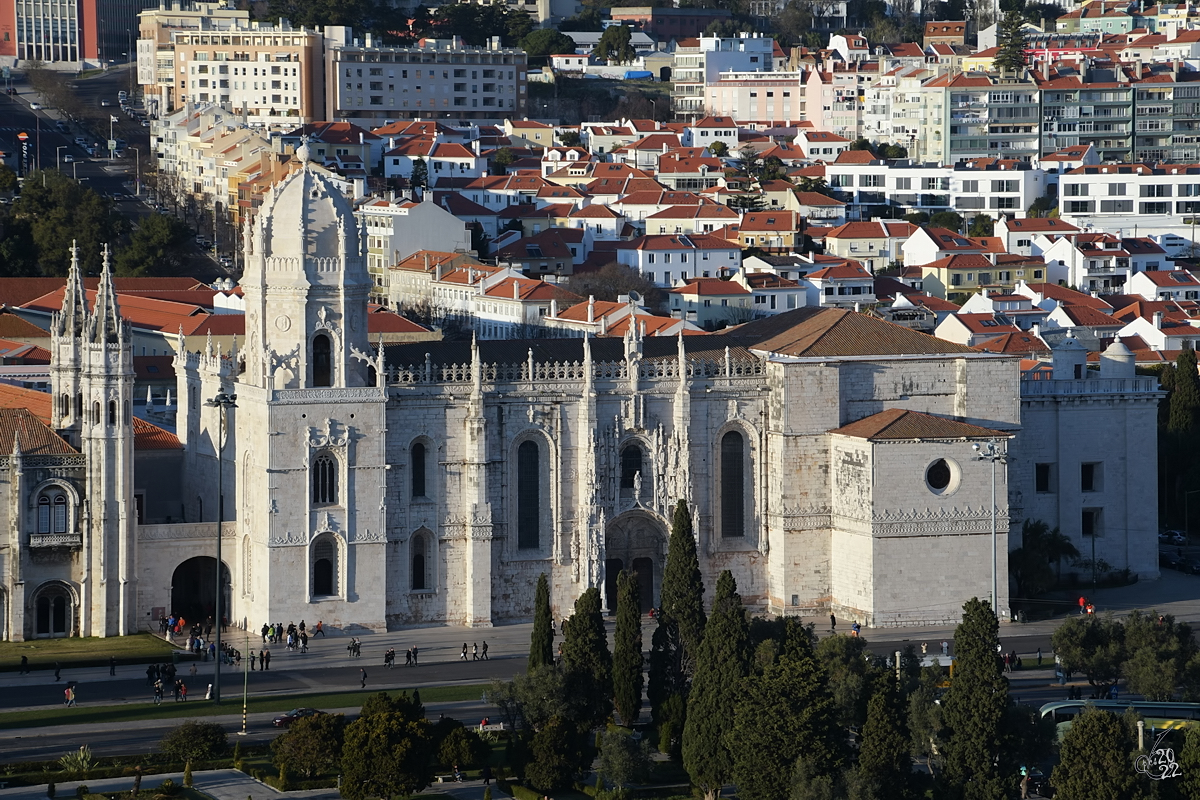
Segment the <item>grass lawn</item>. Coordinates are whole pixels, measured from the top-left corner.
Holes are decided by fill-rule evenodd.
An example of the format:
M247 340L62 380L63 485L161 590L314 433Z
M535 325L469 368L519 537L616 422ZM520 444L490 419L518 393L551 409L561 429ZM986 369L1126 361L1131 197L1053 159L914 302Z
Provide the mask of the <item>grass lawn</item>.
M0 729L13 729L65 724L79 724L105 722L118 723L158 719L186 719L241 713L242 700L230 691L220 706L196 698L185 702L174 702L168 697L161 706L154 706L148 692L146 704L95 706L82 705L75 708L57 706L0 714ZM379 691L364 692L360 691L289 695L285 697L266 696L249 698L248 713L283 712L298 707L311 707L327 709L357 707ZM490 684L421 688L422 703L476 700Z
M23 642L0 642L0 671L17 671L20 667L20 660L23 655L28 657L31 669L53 669L55 662L59 662L64 668L71 667L107 665L109 658L115 656L120 664L150 663L160 660L169 660L173 647L159 638L149 634L137 634L129 636L100 638L96 637L81 638L73 637L50 639L39 639Z

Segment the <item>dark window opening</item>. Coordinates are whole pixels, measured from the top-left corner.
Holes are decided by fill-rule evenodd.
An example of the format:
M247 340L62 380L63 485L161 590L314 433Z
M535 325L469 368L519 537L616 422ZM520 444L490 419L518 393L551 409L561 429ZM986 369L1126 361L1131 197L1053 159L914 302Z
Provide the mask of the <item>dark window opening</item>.
M312 493L313 504L334 504L338 503L337 478L337 464L333 457L325 454L317 458L313 464L312 477L313 484Z
M412 474L412 497L427 497L426 474L426 446L422 443L415 443L412 448L411 454Z
M313 358L313 385L317 387L327 387L332 385L332 374L331 341L327 334L319 334L314 337L312 346Z
M1035 491L1039 493L1049 493L1053 491L1052 484L1052 465L1048 463L1040 463L1035 465Z
M413 540L413 549L411 573L411 584L413 590L424 590L428 588L426 577L426 539L422 536L416 536Z
M336 586L334 578L336 553L332 542L325 540L317 543L313 549L313 594L317 596L330 596L336 594Z
M517 461L517 511L518 547L524 549L540 547L541 494L540 489L540 454L538 444L533 441L527 441L518 446Z
M723 436L721 442L721 529L723 538L735 538L745 536L745 487L744 464L744 441L740 432L730 431Z
M950 467L944 459L938 459L929 466L926 473L926 480L929 486L933 489L939 491L946 489L949 485L952 477Z
M635 476L642 472L643 455L641 448L635 445L631 445L624 448L621 454L621 470L620 489L633 489Z

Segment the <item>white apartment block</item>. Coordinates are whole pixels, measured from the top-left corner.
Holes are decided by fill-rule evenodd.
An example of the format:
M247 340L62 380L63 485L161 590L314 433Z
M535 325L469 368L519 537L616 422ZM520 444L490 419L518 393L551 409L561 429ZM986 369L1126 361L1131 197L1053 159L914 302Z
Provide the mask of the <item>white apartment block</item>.
M1077 168L1059 177L1059 203L1060 219L1081 227L1092 226L1109 231L1120 231L1127 235L1175 233L1191 241L1194 220L1200 223L1200 164L1165 164L1153 169L1144 165L1103 164Z
M460 39L424 40L424 47L395 47L378 45L368 33L360 43L349 27L329 26L325 30L325 71L324 118L354 121L362 125L417 118L494 119L520 118L527 110L526 78L527 58L522 49L500 47L499 37L493 37L489 47L464 46Z
M670 288L695 278L717 278L741 268L741 252L735 243L707 235L696 234L692 235L646 235L632 241L618 245L616 252L618 262L637 270L644 278L661 287Z
M722 72L770 72L774 70L774 40L758 32L731 38L700 36L698 47L676 47L672 69L672 90L674 111L681 117L693 120L705 115L718 113L705 108L706 86L717 81Z
M716 82L706 84L707 111L716 116L728 116L737 120L740 126L752 129L793 126L806 119L806 91L802 72L742 72L731 71L720 73Z
M313 121L320 112L319 100L322 90L320 69L322 40L321 33L287 26L260 26L256 21L246 25L235 19L227 29L217 30L202 24L199 31L175 30L171 33L177 91L172 96L173 103L197 105L215 104L243 116L248 123L259 125L297 125Z
M367 239L367 267L373 283L371 291L372 299L379 303L389 297L390 289L391 267L414 253L424 250L454 252L468 252L471 248L471 235L465 223L431 201L419 203L381 199L372 199L359 206L355 213L365 231Z

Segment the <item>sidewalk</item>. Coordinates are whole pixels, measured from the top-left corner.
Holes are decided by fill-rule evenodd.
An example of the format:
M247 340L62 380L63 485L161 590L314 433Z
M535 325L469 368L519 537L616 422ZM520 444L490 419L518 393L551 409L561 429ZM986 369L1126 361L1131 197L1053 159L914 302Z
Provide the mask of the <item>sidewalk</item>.
M218 800L275 800L279 798L302 798L306 800L338 800L341 796L337 788L296 791L283 793L237 770L226 769L193 773L193 787ZM131 790L133 784L133 777L56 783L56 795L63 798L73 796L77 785L86 784L93 793ZM446 784L432 783L425 793L444 794L460 800L483 800L484 782L476 780ZM46 784L34 786L0 789L0 800L46 800ZM181 786L183 778L182 773L168 773L143 776L142 788L155 788L168 778ZM495 789L492 794L500 794Z

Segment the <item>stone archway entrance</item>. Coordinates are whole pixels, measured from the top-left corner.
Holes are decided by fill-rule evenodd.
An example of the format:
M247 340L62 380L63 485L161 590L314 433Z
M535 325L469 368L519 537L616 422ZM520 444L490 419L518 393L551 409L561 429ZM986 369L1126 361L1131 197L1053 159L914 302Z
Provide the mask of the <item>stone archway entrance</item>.
M32 636L39 638L48 638L65 637L75 635L76 607L74 591L63 582L53 581L40 586L32 598Z
M619 516L610 523L606 532L605 593L608 613L615 613L617 598L617 577L622 569L629 569L636 574L639 586L641 612L645 613L657 606L662 567L665 562L667 537L665 525L654 516L642 511L635 511Z
M214 615L215 602L216 558L199 556L183 561L173 572L170 613L181 615L187 620L202 622ZM231 608L231 578L228 566L222 563L222 582L223 590L222 607L223 615L228 619L232 619Z

